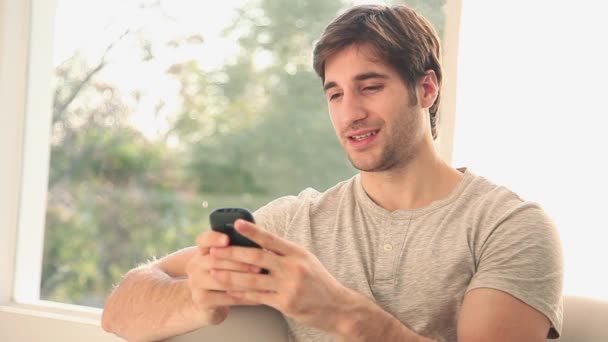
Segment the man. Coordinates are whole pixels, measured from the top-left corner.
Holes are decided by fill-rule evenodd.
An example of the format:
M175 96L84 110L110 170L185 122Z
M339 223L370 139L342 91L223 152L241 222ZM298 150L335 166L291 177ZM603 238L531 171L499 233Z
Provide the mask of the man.
M309 188L298 195L280 198L255 211L256 225L239 220L235 225L238 231L264 248L228 247L228 236L210 231L199 235L195 246L174 253L150 265L129 272L107 300L103 318L103 328L132 340L151 340L179 334L211 324L219 324L228 316L230 305L270 305L285 314L293 340L301 341L539 341L560 335L562 315L561 293L563 272L559 239L554 225L538 205L520 199L516 194L464 169L453 169L441 160L434 148L435 128L442 74L438 37L429 22L405 6L355 6L332 21L314 48L314 67L322 81L333 126L347 156L360 173L321 194Z

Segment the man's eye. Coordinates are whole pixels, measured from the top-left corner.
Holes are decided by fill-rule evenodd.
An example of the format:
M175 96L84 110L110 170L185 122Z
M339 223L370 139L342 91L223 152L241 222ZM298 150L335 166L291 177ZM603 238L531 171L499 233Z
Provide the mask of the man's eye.
M383 87L380 85L374 85L376 86L371 86L365 87L364 86L363 91L376 91L381 89Z
M333 93L335 94L331 94L329 98L330 101L338 98L343 94L339 93Z

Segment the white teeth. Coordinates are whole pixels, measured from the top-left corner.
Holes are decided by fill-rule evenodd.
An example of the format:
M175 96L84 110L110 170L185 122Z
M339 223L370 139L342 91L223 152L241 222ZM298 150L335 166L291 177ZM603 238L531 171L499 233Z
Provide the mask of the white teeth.
M361 140L373 135L375 135L375 132L373 131L371 132L369 132L363 135L353 136L351 137L356 140Z

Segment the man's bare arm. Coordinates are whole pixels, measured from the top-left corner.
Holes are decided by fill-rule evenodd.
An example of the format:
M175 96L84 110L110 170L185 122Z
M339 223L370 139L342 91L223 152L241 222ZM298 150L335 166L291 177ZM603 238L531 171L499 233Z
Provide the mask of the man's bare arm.
M505 342L545 342L549 331L550 324L548 319L538 311L508 294L497 290L483 288L470 291L465 297L458 321L458 342L480 342L484 341ZM344 311L337 325L341 341L374 341L382 339L384 341L433 341L413 332L394 317L363 296L355 294L351 307Z
M480 342L484 341L505 342L545 342L547 337L550 326L549 320L542 314L533 308L504 292L491 289L483 288L470 291L466 296L459 316L458 329L458 342ZM342 317L338 319L338 325L340 340L347 341L374 341L378 340L393 341L430 342L431 340L417 334L409 329L394 317L360 294L353 294L353 299L349 308L343 311Z
M433 342L434 340L424 337L414 332L393 316L374 303L369 299L353 290L349 290L351 299L337 319L337 340L346 342L388 341L413 342Z
M183 249L167 256L153 263L134 269L128 273L107 299L102 318L102 328L129 340L140 341L156 340L185 333L210 324L219 324L228 316L229 306L236 304L236 300L225 293L225 288L209 276L211 270L229 270L235 272L260 272L257 268L245 263L222 261L209 255L209 248L214 247L226 247L230 241L226 235L208 230L197 237L196 246Z
M185 266L187 262L196 251L197 247L191 247L174 253L156 262L136 268L127 273L121 282L113 291L105 303L102 319L102 326L104 330L114 333L130 341L143 341L159 339L192 330L202 325L207 321L212 321L213 317L205 317L206 312L198 312L192 301L192 296L185 275Z

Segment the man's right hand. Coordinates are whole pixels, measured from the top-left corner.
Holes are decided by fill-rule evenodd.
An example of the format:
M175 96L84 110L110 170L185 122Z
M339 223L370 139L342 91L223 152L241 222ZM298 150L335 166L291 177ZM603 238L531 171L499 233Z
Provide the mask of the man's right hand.
M193 303L200 310L206 310L209 314L209 324L218 324L222 322L227 318L229 311L229 306L237 304L234 297L230 296L225 293L225 287L210 275L210 270L228 270L246 273L260 273L260 268L248 264L218 259L212 256L209 252L211 247L225 247L229 245L229 238L227 235L213 231L207 231L199 235L196 240L198 251L192 256L187 265L186 270ZM242 304L242 299L238 304Z

